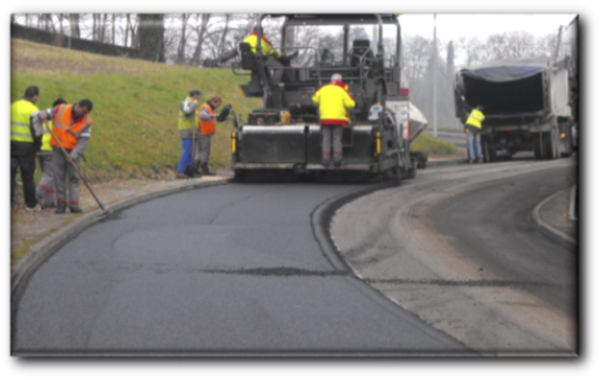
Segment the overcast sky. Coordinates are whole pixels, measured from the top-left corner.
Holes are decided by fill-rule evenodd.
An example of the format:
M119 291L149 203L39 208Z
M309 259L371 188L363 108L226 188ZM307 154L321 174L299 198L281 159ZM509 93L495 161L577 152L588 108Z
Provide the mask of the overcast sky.
M476 36L483 40L492 34L514 31L525 31L539 37L557 33L561 25L566 26L576 15L575 13L555 14L534 14L530 13L498 14L489 13L475 14L458 14L440 13L436 15L437 37L446 41L455 40L462 36L469 37ZM433 35L434 18L432 13L425 14L407 13L400 16L403 35L420 35L431 39Z

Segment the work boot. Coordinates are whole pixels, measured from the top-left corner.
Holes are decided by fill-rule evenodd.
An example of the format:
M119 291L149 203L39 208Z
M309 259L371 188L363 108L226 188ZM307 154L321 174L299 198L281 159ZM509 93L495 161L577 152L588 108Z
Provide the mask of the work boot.
M342 165L342 161L334 160L334 167L336 168L340 168Z
M66 206L64 205L58 205L55 211L55 214L64 214L66 211Z
M202 175L214 176L217 174L215 173L210 171L207 163L202 163L201 165Z
M331 161L330 158L327 158L323 157L321 161L321 164L326 167L328 167L331 165Z
M70 206L69 209L70 207L70 212L73 213L83 213L83 211L80 207L76 206Z
M26 206L25 209L26 211L33 212L38 212L42 210L42 208L40 204L38 202L36 205L32 207Z
M483 163L483 157L479 156L481 157L478 157L476 162L479 163Z
M185 179L189 177L185 174L185 173L177 172L176 177L176 179Z
M195 161L194 164L194 171L193 178L201 178L203 173L203 172L201 169L201 165L200 161Z

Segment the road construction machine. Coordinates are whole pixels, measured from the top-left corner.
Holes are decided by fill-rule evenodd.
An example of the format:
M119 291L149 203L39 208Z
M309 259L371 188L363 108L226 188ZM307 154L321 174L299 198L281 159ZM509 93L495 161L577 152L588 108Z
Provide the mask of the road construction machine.
M482 131L482 150L485 162L491 162L504 158L510 158L519 151L533 151L535 159L553 159L570 156L573 150L572 137L572 116L567 59L552 63L545 59L526 59L522 60L507 60L490 62L471 69L462 69L455 74L454 88L456 116L464 123L473 107L480 105L484 107L485 118Z
M249 82L239 86L245 96L262 98L263 106L249 113L245 122L235 126L231 134L232 168L236 179L242 179L251 171L289 171L295 173L321 173L325 171L362 172L368 177L387 178L411 178L416 175L417 157L410 154L410 142L418 135L418 131L410 131L408 90L401 87L401 31L397 16L390 14L286 14L282 15L260 15L255 29L258 41L264 36L263 23L268 19L282 19L279 51L283 53L282 65L272 68L258 43L255 54L248 43L239 43L240 62L232 67L235 74L251 76ZM322 153L318 106L312 102L312 97L319 88L328 83L334 73L340 73L357 106L350 113L350 124L343 129L343 161L341 167L328 167L321 164ZM275 80L275 70L284 70L280 80Z

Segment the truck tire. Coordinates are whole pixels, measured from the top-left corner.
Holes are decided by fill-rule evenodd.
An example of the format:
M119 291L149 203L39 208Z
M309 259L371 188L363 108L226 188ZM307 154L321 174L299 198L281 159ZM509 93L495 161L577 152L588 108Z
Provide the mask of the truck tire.
M481 140L482 148L482 152L484 157L484 161L489 163L497 161L496 150L495 145L488 137L484 137L482 136Z
M532 141L534 156L536 160L542 160L543 158L543 134L541 133L535 133L537 134L533 134Z
M558 158L560 154L559 143L558 139L559 139L557 128L553 127L551 131L543 133L543 158L547 160L553 160Z
M562 125L561 131L562 131L566 134L564 141L559 144L564 147L563 148L561 153L561 157L569 157L572 155L573 151L573 143L570 124L567 122Z

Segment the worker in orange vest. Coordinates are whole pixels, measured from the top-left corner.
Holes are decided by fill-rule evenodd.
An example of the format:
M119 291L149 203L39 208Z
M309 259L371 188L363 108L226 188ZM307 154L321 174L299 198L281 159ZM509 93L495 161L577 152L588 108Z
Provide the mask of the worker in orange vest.
M211 148L211 140L216 130L216 124L218 116L215 112L222 103L221 97L213 96L208 102L203 104L198 110L198 116L200 132L199 141L199 150L196 155L195 160L195 165L197 170L200 170L202 175L215 175L215 173L209 170L208 165Z
M93 109L93 103L88 99L84 99L75 104L61 104L50 111L40 112L40 118L45 121L52 119L53 125L52 131L53 135L50 141L53 151L52 159L55 177L56 199L56 214L64 214L68 205L71 213L82 213L83 211L79 206L79 177L71 162L79 166L85 149L91 136L92 119L87 115ZM61 150L61 145L66 149L67 155ZM67 196L67 181L69 182L68 197Z

